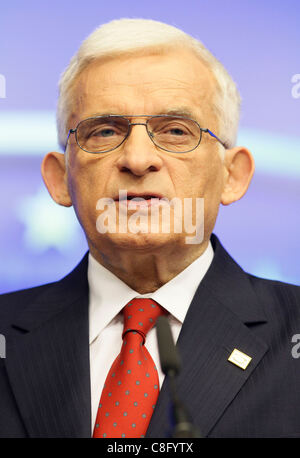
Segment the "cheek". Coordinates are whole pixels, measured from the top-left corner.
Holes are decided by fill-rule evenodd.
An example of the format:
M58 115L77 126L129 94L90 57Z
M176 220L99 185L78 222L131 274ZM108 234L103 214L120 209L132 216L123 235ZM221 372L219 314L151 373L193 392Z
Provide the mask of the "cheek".
M195 196L204 197L210 205L214 200L220 202L221 194L223 187L223 169L221 160L218 154L213 152L210 147L210 150L202 152L189 163L188 172L185 185L186 189Z
M80 154L70 157L68 169L68 183L69 189L72 199L73 205L87 208L96 207L97 200L102 197L105 188L106 178L109 174L107 168L100 158L95 156L87 157Z

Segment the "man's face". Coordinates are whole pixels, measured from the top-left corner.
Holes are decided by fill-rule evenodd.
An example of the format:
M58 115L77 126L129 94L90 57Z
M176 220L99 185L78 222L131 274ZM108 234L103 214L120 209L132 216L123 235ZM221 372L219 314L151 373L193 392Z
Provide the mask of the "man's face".
M105 252L105 247L112 246L127 249L151 250L160 249L164 246L176 246L186 244L186 232L176 233L172 230L168 233L153 233L149 231L145 233L118 233L118 226L115 233L99 233L96 227L96 222L100 212L96 207L100 198L116 198L121 190L126 190L129 195L158 195L170 200L176 197L182 201L187 198L204 198L204 242L208 240L214 226L224 184L224 168L218 152L218 142L207 134L203 134L200 146L193 151L186 154L174 154L158 149L148 136L144 126L133 126L129 137L120 147L110 153L100 154L91 154L79 149L73 134L69 140L68 153L69 157L67 170L69 191L76 213L85 231L92 252L98 249ZM79 121L94 115L112 114L132 116L166 114L173 112L183 115L187 113L204 128L208 128L218 135L218 122L213 113L212 104L216 88L214 78L204 64L188 50L179 50L162 55L152 55L117 58L93 63L82 72L74 89L75 101L69 127L75 128ZM145 122L146 119L132 117L130 122ZM116 201L116 210L121 203Z

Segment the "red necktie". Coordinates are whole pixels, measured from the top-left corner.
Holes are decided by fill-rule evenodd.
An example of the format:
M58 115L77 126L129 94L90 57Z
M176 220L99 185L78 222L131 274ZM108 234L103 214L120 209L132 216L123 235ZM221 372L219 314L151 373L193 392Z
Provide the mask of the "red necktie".
M148 351L144 345L147 333L154 326L158 316L167 313L161 306L151 299L133 299L123 309L124 318L123 341L120 353L115 360L107 376L101 396L93 436L95 438L116 438L120 437L133 438L144 437L154 410L159 392L159 381L156 367Z

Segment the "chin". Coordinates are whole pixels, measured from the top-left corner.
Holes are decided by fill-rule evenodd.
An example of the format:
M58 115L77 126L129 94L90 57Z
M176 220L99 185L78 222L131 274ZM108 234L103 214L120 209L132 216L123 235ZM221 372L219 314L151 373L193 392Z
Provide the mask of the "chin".
M105 244L113 245L115 249L122 250L128 250L146 252L153 251L172 245L178 245L180 242L179 234L169 234L160 233L156 234L152 233L132 233L120 234L121 233L110 234L108 233L101 236L102 240L102 244L105 238Z

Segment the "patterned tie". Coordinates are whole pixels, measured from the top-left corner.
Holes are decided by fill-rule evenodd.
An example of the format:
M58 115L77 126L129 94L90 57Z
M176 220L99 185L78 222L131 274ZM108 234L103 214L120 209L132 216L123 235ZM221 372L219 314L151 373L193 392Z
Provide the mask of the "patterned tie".
M124 327L122 336L123 342L120 353L115 360L107 376L101 396L93 436L95 438L133 438L144 437L154 410L159 391L159 381L156 367L148 351L144 345L147 333L154 326L158 316L168 313L161 306L151 299L133 299L123 308L124 320Z

